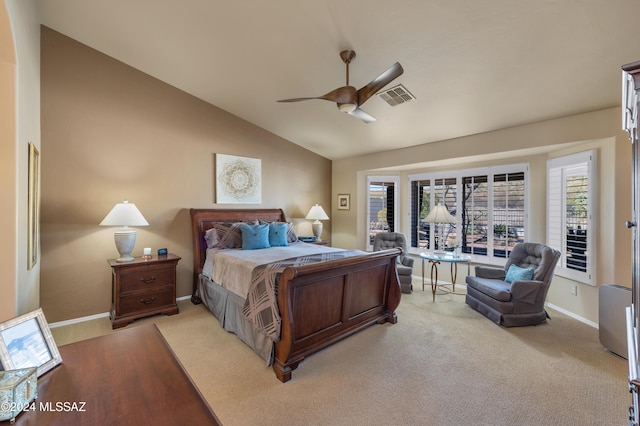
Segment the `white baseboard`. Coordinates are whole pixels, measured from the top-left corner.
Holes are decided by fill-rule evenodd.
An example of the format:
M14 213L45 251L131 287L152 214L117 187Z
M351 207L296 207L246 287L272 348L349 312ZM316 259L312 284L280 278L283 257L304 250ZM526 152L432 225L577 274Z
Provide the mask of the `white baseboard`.
M110 314L109 312L104 312L106 313L101 313L83 317L67 320L56 322L49 324L49 328L55 328L84 322L106 317L108 318ZM192 297L190 296L184 296L176 298L176 301L180 301L189 299Z
M104 312L106 313L101 313L83 317L67 320L56 322L49 324L49 328L55 328L69 325L83 322L97 319L106 317L109 318L109 312Z
M594 328L599 329L599 324L582 317L577 315L576 314L559 307L549 303L545 303L545 305L557 311L575 319Z

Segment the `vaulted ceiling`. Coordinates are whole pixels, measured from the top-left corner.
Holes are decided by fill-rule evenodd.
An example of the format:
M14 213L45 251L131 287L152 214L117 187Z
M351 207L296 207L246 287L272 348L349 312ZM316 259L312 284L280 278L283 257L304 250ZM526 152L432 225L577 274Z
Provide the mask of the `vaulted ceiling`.
M620 105L620 65L640 59L640 4L635 0L394 0L245 0L37 0L43 24L129 65L327 158L336 159L447 139ZM350 66L350 84L359 89L398 61L405 72L385 88L403 85L416 99L393 107L378 96L373 96L361 108L378 120L367 124L338 110L334 103L322 100L277 104L278 99L319 96L345 84L345 67L338 53L349 48L357 52Z

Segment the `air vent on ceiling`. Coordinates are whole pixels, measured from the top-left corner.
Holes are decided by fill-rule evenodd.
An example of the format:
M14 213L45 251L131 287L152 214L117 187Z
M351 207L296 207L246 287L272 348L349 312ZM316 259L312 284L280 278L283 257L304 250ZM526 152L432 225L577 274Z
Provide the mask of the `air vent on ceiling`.
M386 102L391 106L395 106L404 103L409 102L416 99L405 87L400 84L389 89L379 92L378 95Z

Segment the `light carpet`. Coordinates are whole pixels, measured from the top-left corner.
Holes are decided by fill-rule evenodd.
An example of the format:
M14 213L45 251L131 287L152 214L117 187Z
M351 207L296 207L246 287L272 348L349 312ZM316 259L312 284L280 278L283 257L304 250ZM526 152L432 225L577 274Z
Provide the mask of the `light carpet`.
M627 388L627 361L605 351L598 341L598 330L550 309L551 319L548 324L533 327L511 328L499 327L464 304L464 295L452 294L438 295L434 304L430 291L417 290L412 294L403 294L396 324L375 325L305 359L293 373L291 382L282 384L270 368L234 335L226 332L203 305L194 306L188 301L180 302L180 315L158 316L136 321L129 328L154 321L222 423L230 425L625 425L631 398ZM112 332L109 319L103 318L52 329L56 343L60 345Z

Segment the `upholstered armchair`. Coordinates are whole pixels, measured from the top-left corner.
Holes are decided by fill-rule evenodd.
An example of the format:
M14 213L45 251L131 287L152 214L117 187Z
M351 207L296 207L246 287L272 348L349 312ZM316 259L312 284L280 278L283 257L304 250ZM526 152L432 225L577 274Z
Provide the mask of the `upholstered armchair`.
M475 271L476 276L470 276L466 278L467 288L466 303L499 325L508 326L524 326L545 323L548 317L544 307L546 297L556 265L560 256L560 252L546 245L538 243L519 243L513 249L503 269L485 266L476 266Z
M373 243L373 251L378 251L400 247L402 249L402 253L398 258L397 271L402 293L412 293L412 275L414 259L408 255L406 237L404 234L396 232L383 232L375 235Z

